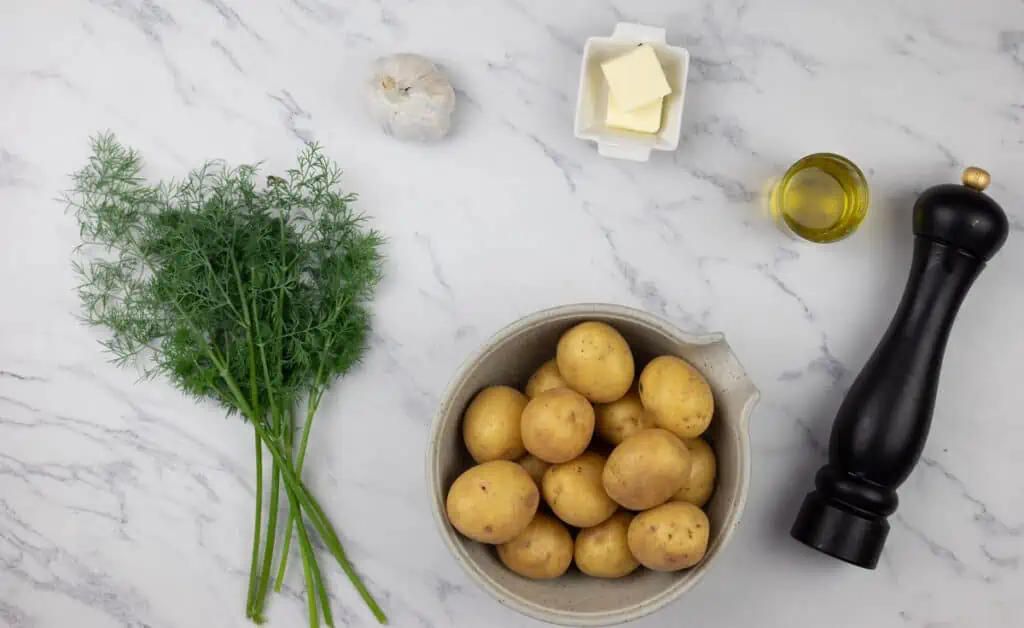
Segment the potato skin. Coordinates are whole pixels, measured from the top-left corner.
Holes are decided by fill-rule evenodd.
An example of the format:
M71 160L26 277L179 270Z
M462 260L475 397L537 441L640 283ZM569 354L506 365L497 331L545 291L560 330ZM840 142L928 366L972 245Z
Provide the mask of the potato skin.
M596 404L595 409L595 430L601 438L612 445L618 445L628 437L645 429L656 427L653 415L646 411L643 406L638 393L631 390L622 398L607 404Z
M711 496L714 489L717 470L716 456L710 444L700 438L683 440L691 456L691 464L689 476L682 489L673 496L672 500L689 502L699 507L703 507Z
M658 426L672 432L682 439L698 437L708 428L714 412L714 397L707 380L690 364L678 357L666 355L655 358L640 373L638 389L643 405L652 414Z
M457 478L450 488L446 500L446 511L450 522L458 531L467 537L483 543L496 544L508 542L522 532L534 517L540 502L539 491L527 472L515 462L499 460L480 464L469 469Z
M566 388L557 388L540 394L528 402L522 414L521 425L523 442L527 451L542 460L555 464L569 461L577 457L586 450L594 431L594 411L589 402L581 394Z
M602 483L602 472L605 465L605 459L597 453L588 451L571 461L551 466L544 475L542 482L542 494L544 499L558 518L571 526L582 528L594 526L604 521L616 511L618 505L605 493Z
M625 508L636 511L649 509L664 503L681 489L690 472L690 454L680 439L667 430L655 428L638 433L628 438L614 449L608 459L602 475L602 483L607 494Z
M536 485L540 489L543 477L545 473L551 466L551 464L542 460L531 454L528 454L518 460L518 464L524 468L531 477Z
M623 397L632 385L635 373L635 363L630 348L620 333L611 326L601 322L589 321L578 324L566 331L559 340L556 355L556 361L559 372L571 388L597 403L609 403Z
M639 565L629 549L628 540L628 528L635 515L626 511L619 510L608 519L596 526L580 530L576 538L574 556L575 562L580 571L588 576L604 578L619 578L633 572Z
M527 397L531 399L535 397L539 394L548 390L559 388L569 387L568 384L558 371L557 363L555 359L551 359L544 363L529 379L525 387L525 393Z
M522 576L534 579L552 579L563 575L572 562L574 545L572 537L564 524L553 517L544 513L537 513L527 527L518 535L508 542L498 545L497 550L500 560L512 571Z
M527 403L527 399L522 393L508 386L491 386L482 390L474 397L465 413L462 426L463 438L468 451L476 462L480 463L496 460L515 460L525 453L521 435L521 414Z
M629 525L627 536L630 551L640 564L655 571L676 571L694 566L702 559L707 549L710 531L708 518L700 508L690 503L673 501L637 515Z

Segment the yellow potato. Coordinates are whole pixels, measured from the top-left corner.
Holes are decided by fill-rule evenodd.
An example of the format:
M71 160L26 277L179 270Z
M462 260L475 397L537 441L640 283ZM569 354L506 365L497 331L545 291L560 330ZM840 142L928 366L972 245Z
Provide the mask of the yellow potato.
M717 467L716 459L712 446L702 439L688 439L683 441L690 453L691 459L690 474L682 489L673 496L673 500L689 502L701 508L708 501L714 489Z
M547 391L530 400L522 413L521 428L522 439L527 451L540 459L550 463L559 463L566 462L575 458L585 451L592 438L594 427L594 411L589 402L581 394L566 388L560 388Z
M665 572L681 570L696 565L705 555L709 540L709 521L705 513L698 507L690 503L673 501L637 515L630 524L627 537L630 551L639 563L652 570Z
M566 526L553 517L538 512L525 530L507 543L498 545L497 550L500 559L509 569L522 576L535 579L554 579L564 574L573 560L573 540Z
M617 445L630 436L636 433L656 426L652 415L645 410L637 392L631 391L618 400L607 404L599 404L595 406L596 431L604 440L613 445Z
M690 455L682 441L666 430L655 428L640 432L626 439L612 451L603 470L602 483L606 493L619 504L631 510L645 510L665 503L682 488L690 472Z
M673 356L661 356L651 361L643 370L639 379L639 394L645 408L653 414L658 426L672 432L681 438L696 438L706 430L711 421L714 410L714 398L708 382L695 368L680 358Z
M605 492L602 486L602 472L605 465L605 459L596 453L588 451L571 461L550 467L544 475L542 482L542 495L556 516L567 524L581 528L595 526L610 517L617 510L617 505Z
M631 513L621 510L599 525L581 530L576 537L574 556L576 565L582 573L593 577L610 578L618 578L629 574L638 567L638 563L631 553L628 543L628 528L634 517Z
M567 383L559 372L555 359L551 359L543 364L530 378L527 383L525 389L526 396L531 399L543 392L558 388L568 387Z
M527 400L523 394L509 386L490 386L480 391L474 398L465 412L462 428L464 441L470 454L476 462L480 463L495 460L515 460L525 453L522 440L520 422Z
M596 403L609 403L623 397L631 386L634 378L634 360L628 344L619 332L605 323L591 321L578 324L564 333L559 340L556 355L557 368L570 387Z
M531 454L530 453L518 460L518 464L524 468L531 477L536 485L540 488L544 474L551 466L551 464L542 460Z
M446 502L446 510L450 523L463 535L482 543L497 544L508 542L523 531L535 515L540 501L539 491L527 472L515 462L498 460L484 463L470 468L457 478L449 490Z

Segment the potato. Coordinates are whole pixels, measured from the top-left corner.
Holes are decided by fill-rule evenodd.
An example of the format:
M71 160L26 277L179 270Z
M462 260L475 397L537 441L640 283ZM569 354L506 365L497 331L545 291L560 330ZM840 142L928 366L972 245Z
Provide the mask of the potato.
M495 460L514 460L522 456L525 452L522 440L520 423L523 410L527 403L527 398L520 392L507 386L490 386L479 392L474 398L465 412L462 428L464 441L470 454L476 462L480 463Z
M643 370L639 379L639 394L645 408L652 413L658 426L672 432L681 438L696 438L706 430L711 421L714 410L714 398L708 382L695 368L680 358L673 356L661 356L651 361Z
M682 488L690 472L690 455L682 441L666 430L656 428L640 432L626 439L612 451L603 470L602 483L607 494L623 507L633 510L645 510L665 503Z
M530 378L527 383L525 389L526 396L531 399L543 392L558 388L568 387L568 384L558 371L557 363L555 359L551 359L543 364Z
M687 502L671 502L639 514L630 523L627 537L630 551L640 564L655 571L675 571L694 566L704 557L709 541L709 521L705 513L698 507Z
M599 404L595 406L595 429L599 436L612 445L617 445L630 436L636 433L656 426L652 415L645 410L638 394L634 391L630 391L619 400L606 404Z
M572 461L551 466L543 476L542 485L542 496L556 516L567 524L581 528L594 526L604 521L616 511L618 505L605 493L602 483L602 472L605 465L605 459L596 453L587 451Z
M605 323L592 321L578 324L564 333L559 340L556 355L557 368L569 386L595 403L609 403L623 397L632 385L635 373L633 356L627 343L619 332Z
M638 563L631 553L628 543L628 528L635 515L625 511L620 510L611 517L599 525L581 530L576 537L574 556L576 564L581 572L590 576L604 578L618 578L629 574L638 567Z
M566 526L555 518L543 513L537 513L524 531L508 542L497 546L497 551L500 559L509 569L522 576L535 579L554 579L565 573L573 560L573 540Z
M527 451L540 459L550 463L559 463L566 462L575 458L585 451L592 438L595 423L593 407L581 394L566 388L560 388L544 392L529 401L522 414L521 427L522 440Z
M690 454L691 463L689 476L682 489L673 496L672 500L689 502L701 508L708 501L714 489L717 467L715 454L711 446L705 441L701 439L688 439L683 442Z
M452 485L447 495L446 508L448 519L459 532L472 539L483 543L496 544L508 542L522 532L534 517L540 502L539 491L527 472L515 462L499 460L488 462L472 467L459 476Z
M531 477L536 485L540 489L543 477L545 473L551 466L551 464L542 460L531 454L530 453L518 460L518 464L524 468Z

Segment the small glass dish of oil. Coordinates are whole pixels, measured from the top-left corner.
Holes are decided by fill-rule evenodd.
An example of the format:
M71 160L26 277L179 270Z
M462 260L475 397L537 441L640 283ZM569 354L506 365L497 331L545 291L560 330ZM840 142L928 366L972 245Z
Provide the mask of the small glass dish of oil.
M818 153L804 157L792 165L772 189L769 204L773 218L782 230L794 237L817 243L835 242L852 234L864 220L869 204L869 189L862 171L848 159L834 153Z

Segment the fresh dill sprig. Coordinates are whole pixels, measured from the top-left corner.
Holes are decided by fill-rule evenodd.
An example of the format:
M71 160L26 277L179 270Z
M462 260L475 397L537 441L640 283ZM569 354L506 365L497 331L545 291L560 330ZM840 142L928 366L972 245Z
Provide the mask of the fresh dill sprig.
M103 344L117 365L137 365L147 377L164 376L186 393L200 400L212 400L254 427L256 466L256 512L246 615L261 624L274 557L281 489L290 504L276 586L280 590L294 528L303 564L311 626L333 625L327 594L310 537L311 530L323 541L381 624L387 619L351 566L329 521L300 478L314 415L329 385L359 361L365 349L370 322L368 303L381 277L381 234L364 227L365 218L350 208L355 196L339 191L341 172L315 145L307 145L285 177L268 176L265 185L258 185L259 166L230 167L215 161L189 173L183 180L150 184L141 175L143 165L138 153L121 145L112 134L94 137L89 163L73 175L74 187L66 195L67 206L78 220L82 242L73 255L85 323L110 330ZM270 453L269 506L263 531L263 452Z

